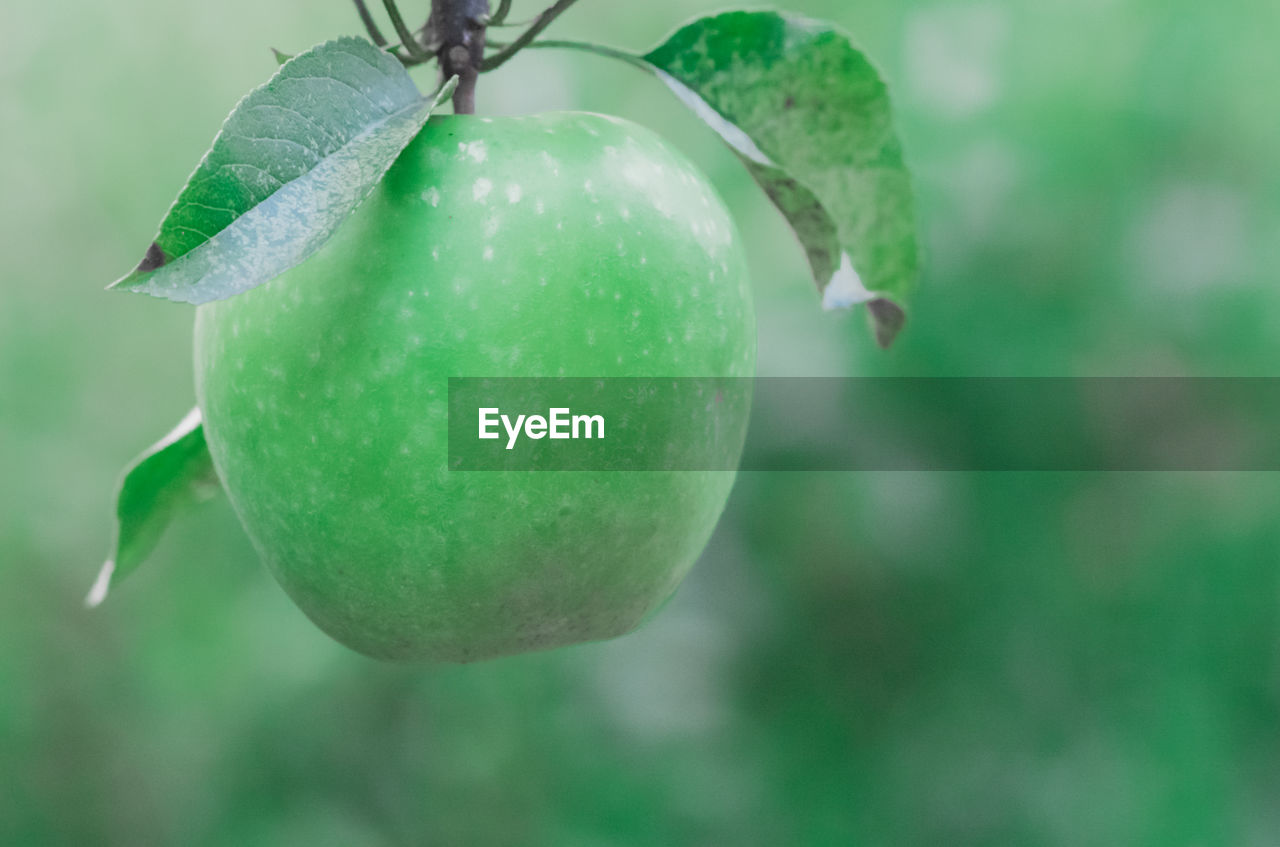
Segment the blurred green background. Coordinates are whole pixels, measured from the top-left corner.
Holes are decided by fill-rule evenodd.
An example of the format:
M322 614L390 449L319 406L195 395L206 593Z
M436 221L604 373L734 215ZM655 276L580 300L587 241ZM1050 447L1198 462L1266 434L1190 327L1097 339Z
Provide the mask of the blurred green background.
M73 3L7 3L0 39L0 844L130 845L1280 845L1280 479L1272 474L751 474L741 477L713 543L676 599L644 630L618 641L464 667L390 667L351 654L307 623L265 572L221 500L174 528L149 564L93 614L80 605L108 543L112 490L119 468L191 407L190 308L100 290L135 262L169 203L236 100L274 70L269 46L292 52L359 27L344 0ZM530 52L481 82L480 111L498 114L575 107L621 114L663 131L707 169L736 212L750 248L760 313L762 375L1280 375L1280 165L1280 5L1271 0L939 0L789 0L790 9L840 21L890 78L917 186L929 265L909 327L890 354L874 350L860 315L820 314L797 245L731 156L654 81L591 56ZM583 0L551 32L639 48L715 2ZM517 18L541 6L516 0Z

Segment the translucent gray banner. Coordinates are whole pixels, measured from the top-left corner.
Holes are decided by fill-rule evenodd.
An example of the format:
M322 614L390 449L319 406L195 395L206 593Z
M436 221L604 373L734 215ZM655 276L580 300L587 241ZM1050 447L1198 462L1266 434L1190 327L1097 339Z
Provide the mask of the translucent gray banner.
M1280 378L657 378L449 379L449 454L451 470L598 471L746 470L753 471L1211 471L1280 470Z

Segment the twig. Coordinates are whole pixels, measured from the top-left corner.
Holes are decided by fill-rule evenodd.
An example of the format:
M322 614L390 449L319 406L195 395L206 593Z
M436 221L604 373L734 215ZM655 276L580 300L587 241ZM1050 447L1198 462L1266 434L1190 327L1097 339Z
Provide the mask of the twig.
M512 0L500 0L498 8L486 23L487 26L502 26L504 23L510 11Z
M429 55L415 39L402 18L394 0L383 0L384 5L400 40L410 57L420 62L429 59Z
M600 56L621 60L648 72L653 72L655 68L638 55L619 49L593 43L568 40L544 39L526 44L525 48L556 48L569 49L593 53Z
M380 48L385 48L388 43L380 31L366 5L364 0L354 0L357 11L372 41Z

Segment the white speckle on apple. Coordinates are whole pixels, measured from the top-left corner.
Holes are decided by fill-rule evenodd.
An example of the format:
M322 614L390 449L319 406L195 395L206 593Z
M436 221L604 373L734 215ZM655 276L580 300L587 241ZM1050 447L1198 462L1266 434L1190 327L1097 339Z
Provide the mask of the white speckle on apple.
M487 245L483 252L483 259L486 261L492 261L494 257L494 250L491 245Z
M597 213L595 217L595 222L597 226L602 225L604 223L602 214Z
M542 151L540 155L543 162L547 168L551 171L554 176L559 176L560 171L558 161L546 151Z
M477 202L484 202L491 191L493 187L492 182L484 177L476 180L473 186L473 199Z
M541 198L536 201L535 206L535 210L536 214L541 215L545 213L545 203Z
M647 265L647 256L643 255L640 258L640 264L643 265Z
M433 260L439 261L440 255L439 246L433 247L431 253Z
M499 230L500 226L500 222L497 216L491 216L486 220L485 229L485 234L486 238L491 238L495 237Z
M433 186L422 192L421 196L423 200L433 207L438 207L440 200L440 193L437 187Z
M522 198L523 192L521 185L517 183L511 183L506 186L506 195L509 203L513 205L519 203Z
M631 213L629 208L625 206L619 208L619 212L621 216L624 221L630 221Z
M468 157L477 163L483 163L487 158L487 149L483 140L477 140L471 142L463 143L459 143L459 149Z

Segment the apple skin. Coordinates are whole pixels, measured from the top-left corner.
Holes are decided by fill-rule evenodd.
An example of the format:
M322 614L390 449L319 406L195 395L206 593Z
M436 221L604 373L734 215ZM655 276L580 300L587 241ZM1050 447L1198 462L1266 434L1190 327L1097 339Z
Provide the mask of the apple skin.
M317 254L265 286L197 309L195 340L196 391L212 456L233 507L266 564L301 610L336 640L368 656L396 660L469 661L613 637L631 631L672 594L706 544L733 484L733 472L452 472L447 469L447 377L753 376L755 323L745 257L732 218L708 181L691 162L651 131L619 119L580 112L516 117L434 116L362 205ZM727 423L745 437L745 412Z

